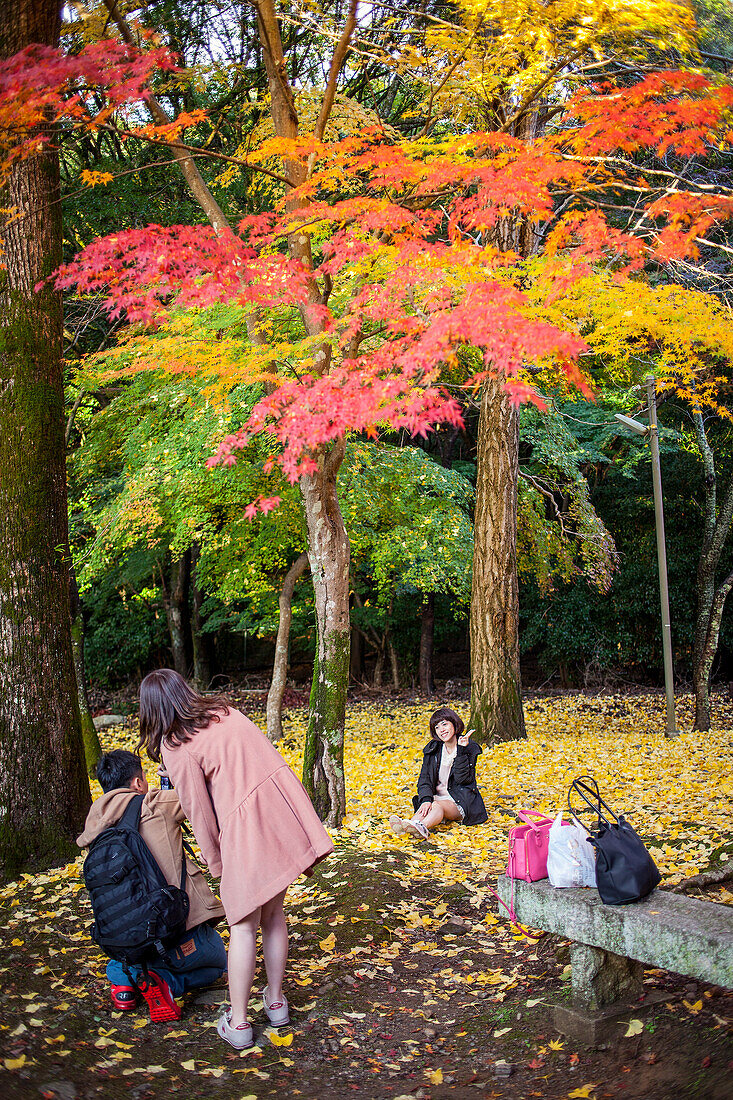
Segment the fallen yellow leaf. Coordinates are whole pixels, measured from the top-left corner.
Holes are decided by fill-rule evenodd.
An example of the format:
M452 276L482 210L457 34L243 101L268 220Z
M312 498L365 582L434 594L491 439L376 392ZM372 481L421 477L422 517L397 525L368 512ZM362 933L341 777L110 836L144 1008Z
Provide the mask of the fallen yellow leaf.
M629 1023L628 1028L623 1037L632 1037L641 1033L644 1026L642 1021L638 1019L632 1019Z

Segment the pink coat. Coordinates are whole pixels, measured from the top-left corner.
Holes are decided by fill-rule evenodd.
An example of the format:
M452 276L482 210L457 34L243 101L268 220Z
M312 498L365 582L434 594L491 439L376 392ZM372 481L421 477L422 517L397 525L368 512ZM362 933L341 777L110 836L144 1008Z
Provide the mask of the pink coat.
M229 713L195 733L189 741L177 746L162 745L162 757L211 873L221 877L220 894L229 924L235 924L293 883L304 871L333 851L333 845L302 785L276 749L250 720L233 708Z

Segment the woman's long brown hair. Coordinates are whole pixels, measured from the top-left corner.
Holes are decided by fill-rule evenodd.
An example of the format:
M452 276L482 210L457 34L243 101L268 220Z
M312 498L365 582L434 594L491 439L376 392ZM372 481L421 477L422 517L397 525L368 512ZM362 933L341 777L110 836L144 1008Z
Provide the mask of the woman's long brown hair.
M169 746L174 746L190 740L196 732L214 722L219 722L223 714L228 714L230 707L224 695L203 697L191 688L180 674L171 669L163 668L150 673L142 681L140 689L140 737L137 747L138 753L144 746L151 760L159 762L161 758L161 745L163 741Z

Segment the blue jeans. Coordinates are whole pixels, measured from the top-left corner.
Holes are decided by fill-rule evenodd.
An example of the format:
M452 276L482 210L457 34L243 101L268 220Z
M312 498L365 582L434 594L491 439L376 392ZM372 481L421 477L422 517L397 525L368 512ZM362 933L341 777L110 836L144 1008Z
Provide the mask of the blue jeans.
M149 965L169 986L174 997L179 997L189 990L199 988L214 983L227 969L226 949L219 933L208 924L203 924L190 931L177 947L169 949L170 966L161 959L160 964L153 960ZM107 977L112 985L129 986L129 981L121 963L111 959L106 966ZM142 971L140 966L136 965L129 968L133 978L137 979Z

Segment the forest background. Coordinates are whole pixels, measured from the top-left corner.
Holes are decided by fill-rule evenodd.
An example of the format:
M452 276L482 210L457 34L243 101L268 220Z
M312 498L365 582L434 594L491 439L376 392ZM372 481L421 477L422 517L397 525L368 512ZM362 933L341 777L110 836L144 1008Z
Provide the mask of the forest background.
M658 376L674 653L678 683L696 686L698 727L710 724L706 682L732 679L733 629L725 601L733 580L733 555L727 541L733 507L730 419L730 251L724 220L731 193L728 80L733 34L729 4L712 0L689 4L478 3L366 4L302 2L277 6L283 62L299 127L288 136L276 115L278 58L267 24L273 4L189 3L66 5L61 44L67 58L111 39L175 53L178 68L148 72L152 93L127 92L113 108L100 70L72 88L56 113L62 207L67 472L74 634L83 705L82 647L91 682L113 690L165 662L209 689L270 668L280 614L292 598L290 635L281 642L293 673L306 685L323 639L318 590L306 582L310 511L270 457L268 435L241 432L263 399L278 395L272 372L301 381L304 368L332 354L319 309L342 309L334 238L356 247L345 208L355 189L355 144L374 131L385 146L425 158L425 141L465 168L460 139L479 131L493 136L505 169L547 135L562 138L568 103L610 80L627 91L659 69L685 74L667 89L684 105L718 97L723 114L657 123L658 130L630 138L628 113L597 156L598 172L570 182L541 162L554 203L493 196L493 220L465 222L472 247L516 263L498 276L527 297L526 334L506 337L522 364L502 380L522 406L492 392L503 417L496 470L514 445L518 458L516 524L495 522L486 538L515 544L519 592L517 634L527 683L583 687L659 683L662 664L651 474L647 444L624 434L613 414L644 415L644 378ZM434 691L435 676L456 681L469 676L469 615L478 607L474 532L478 457L489 389L474 350L498 347L497 335L470 331L427 380L418 416L401 391L399 415L388 416L383 405L322 439L348 536L349 678L353 684ZM251 242L277 256L271 215L284 200L291 260L301 215L321 258L319 299L299 319L295 292L264 318L256 294L246 302L211 293L206 265L186 270L184 299L173 302L175 249L188 258L191 238L166 228L245 224ZM359 231L382 244L437 232L439 216L465 218L440 191L413 208L413 223L388 223L382 198L408 168L396 159L372 163L370 206L358 208ZM316 154L308 135L337 148L342 181L317 177L341 221L302 191L311 221L287 204L289 182ZM564 249L588 265L559 303L546 296L546 279ZM489 737L523 735L512 655L497 675L515 679ZM316 775L310 788L320 809L339 817L339 785ZM418 320L428 333L434 304L420 285L398 321ZM375 313L353 343L376 346L393 317ZM300 476L312 474L282 437L278 463ZM340 764L334 721L321 714L326 753ZM395 294L401 267L380 255L387 293ZM547 335L560 316L576 343ZM434 380L453 401L435 412ZM467 276L441 269L443 291ZM701 637L700 609L705 600L712 625ZM495 588L511 611L516 592ZM487 642L471 627L474 656ZM332 705L312 695L311 711ZM585 128L601 125L588 107ZM622 170L611 180L617 148ZM531 340L544 349L532 363ZM581 372L563 369L575 355Z

